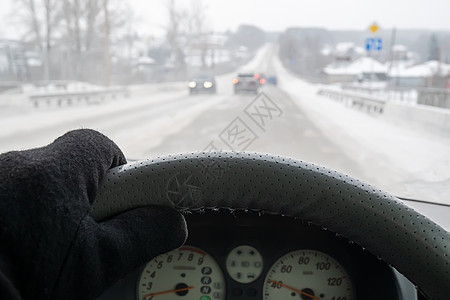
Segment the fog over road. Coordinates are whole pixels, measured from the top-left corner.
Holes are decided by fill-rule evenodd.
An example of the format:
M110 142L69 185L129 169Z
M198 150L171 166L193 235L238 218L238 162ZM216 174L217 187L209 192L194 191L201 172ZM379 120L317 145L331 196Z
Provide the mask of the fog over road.
M450 194L450 143L387 125L372 117L337 104L316 94L318 87L295 78L282 68L276 56L276 47L268 46L258 52L253 60L238 71L263 72L268 76L278 75L279 86L266 85L259 96L248 94L234 95L231 82L236 73L217 76L218 92L213 95L189 95L186 83L158 84L131 87L132 96L95 105L66 107L41 107L35 110L25 98L10 107L4 106L0 112L0 152L42 146L71 129L84 128L93 128L107 135L119 145L129 159L142 159L174 153L212 149L256 151L287 156L327 166L341 171L376 185L397 195L450 204L444 195ZM365 132L368 123L376 129ZM339 120L332 118L342 114Z
M132 97L104 103L100 105L65 107L61 108L55 107L34 109L29 104L24 106L23 110L3 117L1 121L6 129L0 135L0 151L23 149L45 145L68 130L79 128L91 128L99 130L115 141L130 159L143 159L165 154L204 150L212 142L217 149L227 149L265 152L288 156L345 170L344 166L358 167L334 144L321 133L286 93L275 86L268 85L261 90L265 93L263 101L269 101L267 108L254 94L242 94L234 95L232 84L234 73L217 77L218 93L213 95L205 94L190 96L185 83L173 85L172 89L158 88L137 87L132 89ZM275 47L266 47L248 64L242 67L240 71L261 72L272 76L276 71L272 64L275 57ZM251 131L251 142L232 145L231 141L233 137L226 137L232 130L234 125L243 126ZM249 109L260 107L260 114L266 123L261 128L255 121L259 116L250 117L245 112L247 105ZM232 122L237 118L242 122L237 124Z
M268 85L262 90L267 98L277 105L277 111L266 110L262 109L261 114L270 113L274 115L264 117L267 121L263 129L244 113L248 104L257 106L263 104L252 94L244 94L234 95L231 82L234 74L228 74L217 77L218 93L213 95L205 94L190 96L185 83L174 85L174 89L137 87L133 89L132 97L104 103L100 105L65 107L60 108L56 107L34 109L29 104L24 106L22 111L16 111L12 114L2 116L1 122L5 129L0 134L0 151L5 151L40 146L50 142L58 136L69 130L79 128L94 128L106 134L118 144L129 158L140 159L172 153L202 150L213 140L218 149L230 149L219 136L238 116L252 130L257 137L252 143L232 146L233 150L242 150L274 153L317 162L328 157L335 162L337 156L345 166L351 162L333 143L327 140L286 93L277 87ZM245 71L258 71L267 74L276 74L272 66L273 50L269 47L268 51L263 51L249 64L240 70Z

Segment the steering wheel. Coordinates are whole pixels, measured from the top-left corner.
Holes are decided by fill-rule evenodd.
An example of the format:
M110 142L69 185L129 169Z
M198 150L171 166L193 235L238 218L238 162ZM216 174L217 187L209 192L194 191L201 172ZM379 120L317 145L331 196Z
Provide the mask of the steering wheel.
M125 165L109 170L101 186L92 207L94 218L99 221L133 208L151 205L169 206L180 211L190 211L207 208L222 208L252 210L289 216L326 228L355 242L395 268L421 289L426 296L432 299L447 299L450 294L450 233L426 217L406 206L398 199L372 186L354 178L318 165L283 157L264 154L241 152L199 152L179 155L172 155Z

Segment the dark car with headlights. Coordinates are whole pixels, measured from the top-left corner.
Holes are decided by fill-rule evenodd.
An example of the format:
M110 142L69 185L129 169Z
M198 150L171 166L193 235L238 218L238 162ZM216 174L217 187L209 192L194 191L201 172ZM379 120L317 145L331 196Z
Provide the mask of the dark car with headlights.
M207 93L212 93L210 94L216 93L216 82L214 77L209 75L208 75L203 74L195 76L192 80L189 81L188 85L190 94Z

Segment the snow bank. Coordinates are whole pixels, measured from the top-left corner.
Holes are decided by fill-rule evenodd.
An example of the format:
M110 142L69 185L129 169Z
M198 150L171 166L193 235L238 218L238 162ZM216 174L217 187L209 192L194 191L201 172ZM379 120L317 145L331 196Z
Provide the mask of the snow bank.
M450 141L450 110L442 108L416 104L418 105L413 105L396 102L386 102L386 104L382 118L383 119L401 126L409 128L412 130L421 132L428 135L434 135L438 138Z

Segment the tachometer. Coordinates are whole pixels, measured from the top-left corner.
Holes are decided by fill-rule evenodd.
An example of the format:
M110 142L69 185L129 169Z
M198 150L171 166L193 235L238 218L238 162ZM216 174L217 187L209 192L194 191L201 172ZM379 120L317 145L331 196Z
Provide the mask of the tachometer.
M203 250L189 246L185 246L178 249L159 256L154 259L147 264L142 272L138 285L138 300L163 300L167 299L202 300L221 300L225 299L225 282L223 274L220 268L215 260Z
M263 299L268 300L291 299L314 300L348 300L355 299L354 289L351 281L347 273L340 263L325 253L315 250L298 250L288 253L277 260L269 270L265 279L263 291Z

